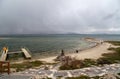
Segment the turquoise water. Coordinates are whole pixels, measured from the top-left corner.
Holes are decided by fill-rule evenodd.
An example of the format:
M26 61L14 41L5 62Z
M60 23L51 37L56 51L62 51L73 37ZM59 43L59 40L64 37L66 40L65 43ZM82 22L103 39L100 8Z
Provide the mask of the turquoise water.
M77 50L80 49L84 48L89 47L92 43L87 42L83 40L81 40L82 38L87 37L92 37L101 39L106 40L120 40L120 35L76 35L70 34L72 35L68 34L70 35L21 35L5 36L0 36L0 48L1 50L3 46L8 46L10 52L11 51L19 51L21 47L27 47L32 53L33 54L39 54L37 53L42 54L48 53L51 54L56 53L56 54L60 52L62 49L66 51L66 52L70 51L68 52L74 52L77 48Z

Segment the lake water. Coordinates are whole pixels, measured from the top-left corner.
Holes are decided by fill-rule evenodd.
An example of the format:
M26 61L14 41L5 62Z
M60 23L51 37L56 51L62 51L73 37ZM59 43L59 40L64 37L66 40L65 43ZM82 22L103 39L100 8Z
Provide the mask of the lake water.
M76 50L85 48L90 46L94 43L87 42L83 40L80 39L87 37L91 37L105 40L120 40L120 35L103 35L105 34L100 35L80 34L81 35L77 34L60 34L62 35L58 34L54 34L56 35L20 35L4 36L0 36L0 49L2 49L2 47L7 46L9 49L9 51L17 51L22 50L19 48L24 47L26 47L31 51L34 56L39 54L40 55L46 54L53 55L51 54L56 54L60 53L60 52L62 49L69 53L70 52L74 52Z

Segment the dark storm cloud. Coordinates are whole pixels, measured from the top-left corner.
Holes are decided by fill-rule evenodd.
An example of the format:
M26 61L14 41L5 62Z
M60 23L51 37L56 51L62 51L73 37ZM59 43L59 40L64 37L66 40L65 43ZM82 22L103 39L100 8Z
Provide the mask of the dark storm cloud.
M120 1L118 0L0 0L0 34L34 34L45 33L49 34L54 33L120 33Z

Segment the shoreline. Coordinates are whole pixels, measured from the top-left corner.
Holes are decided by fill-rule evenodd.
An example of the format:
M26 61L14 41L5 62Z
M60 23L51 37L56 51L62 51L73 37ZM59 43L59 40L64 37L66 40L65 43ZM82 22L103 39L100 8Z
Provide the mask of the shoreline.
M76 53L75 52L73 53L65 53L66 56L76 57L74 58L79 59L84 59L88 58L92 59L96 59L101 57L103 53L108 53L112 52L107 49L111 46L113 47L114 46L109 43L101 41L103 42L101 44L101 42L97 40L98 41L92 40L89 41L84 39L84 40L89 42L93 42L96 44L94 45L86 48L84 49L78 51L80 52ZM14 63L21 63L27 61L36 61L34 60L43 61L49 63L55 63L54 59L59 55L53 55L55 56L50 56L46 58L45 57L39 58L41 57L34 59L36 58L29 60L23 60L15 62L11 62Z
M91 59L96 59L102 57L102 54L104 53L108 53L112 52L107 49L112 45L110 43L104 42L100 44L98 44L95 46L82 50L77 53L74 53L66 54L66 56L76 57L74 58L79 59L88 59L86 58ZM54 63L54 59L58 56L53 56L51 57L39 59L37 60L42 60L42 61ZM112 47L114 47L113 44Z
M26 60L22 59L24 60L11 61L11 63L20 63L28 61L33 61L37 60L46 62L50 63L54 63L55 61L54 60L61 52L57 54L48 55L42 56L40 56L36 57L29 60ZM80 49L78 46L77 49L76 48L75 50L71 52L69 51L65 52L65 55L68 56L73 55L71 54L76 54L76 50L78 50L79 54L80 54L81 51L87 50L95 47L99 45L99 42L94 40L92 39L94 38L89 38L93 40L87 40L86 38L82 38L81 40L85 40L84 41L93 43L95 44L92 44L85 48ZM40 55L39 53L38 55ZM46 57L47 57L47 58L46 59Z
M99 40L94 38L91 38L87 39L82 39L86 41L95 43L95 45L93 46L91 46L87 48L81 50L80 49L78 53L68 53L66 54L65 52L66 56L70 56L76 58L77 59L81 59L79 60L83 59L81 60L86 59L97 59L103 56L101 55L105 53L109 53L113 52L107 49L111 47L116 47L110 43L106 42L102 40ZM51 56L51 57L39 59L37 60L42 60L42 61L54 63L54 59L58 56Z

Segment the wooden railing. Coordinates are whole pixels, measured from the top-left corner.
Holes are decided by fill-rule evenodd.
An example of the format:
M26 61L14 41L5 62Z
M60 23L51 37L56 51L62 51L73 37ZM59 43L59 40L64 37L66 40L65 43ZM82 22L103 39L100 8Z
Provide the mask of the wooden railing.
M1 73L6 73L10 74L10 62L6 61L0 61L0 73L3 74Z

